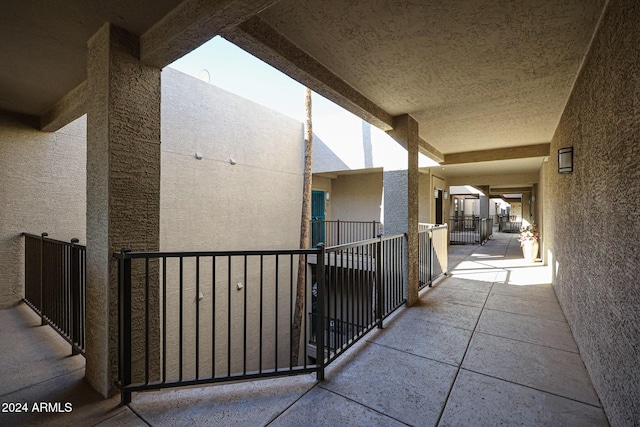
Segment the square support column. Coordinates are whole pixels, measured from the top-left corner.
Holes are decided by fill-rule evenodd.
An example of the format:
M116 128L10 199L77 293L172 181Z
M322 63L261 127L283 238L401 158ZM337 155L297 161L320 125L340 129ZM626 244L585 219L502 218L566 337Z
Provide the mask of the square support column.
M477 186L475 187L486 195L479 197L479 205L480 203L479 212L479 218L489 218L490 214L490 186Z
M394 130L387 132L407 150L407 171L384 171L384 224L385 234L406 233L407 237L405 280L406 297L408 306L412 305L418 300L419 276L419 250L418 227L419 203L419 171L418 167L419 137L419 129L417 121L409 115L402 115L393 118Z
M115 392L114 381L117 377L118 344L117 263L110 258L112 254L127 246L135 251L157 251L159 247L160 179L160 116L161 70L146 66L139 61L139 39L112 24L106 24L88 41L87 109L87 239L86 378L93 387L105 397ZM150 312L151 349L159 348L158 294L157 265L150 272ZM146 298L137 285L133 298ZM152 360L152 371L157 372L157 362ZM134 323L143 323L133 313Z

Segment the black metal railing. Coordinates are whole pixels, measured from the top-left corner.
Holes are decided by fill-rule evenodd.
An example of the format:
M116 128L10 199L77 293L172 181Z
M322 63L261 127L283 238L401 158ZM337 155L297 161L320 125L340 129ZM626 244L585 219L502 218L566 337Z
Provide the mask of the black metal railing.
M329 220L311 220L311 246L314 247L321 242L325 244L325 247L329 247L361 241L374 238L382 233L382 224L377 221L371 221L367 222L359 221Z
M34 311L40 315L42 325L48 324L70 343L72 348L72 354L85 354L86 277L86 247L78 244L78 239L72 239L70 243L48 238L46 232L39 236L23 232L25 239L25 295L23 299Z
M483 244L492 236L493 230L493 218L482 218L475 216L456 216L449 219L449 237L451 245Z
M433 281L446 271L446 253L447 225L426 226L422 224L419 227L419 290L432 285ZM444 247L444 255L442 249Z
M317 372L320 379L323 375L323 361L310 362L307 345L310 329L307 318L308 306L304 301L300 329L300 343L292 343L298 264L301 257L307 269L309 255L315 256L322 272L323 246L317 249L297 250L191 252L132 252L125 250L114 255L118 262L119 280L119 384L124 404L131 401L131 392L173 387ZM306 271L304 286L308 299L311 294L310 271ZM316 293L321 299L325 289L322 280L318 279ZM298 361L292 356L297 345L299 350Z
M510 215L500 215L499 218L498 228L500 232L514 233L519 232L522 225L522 219L520 216Z
M394 236L384 236L359 242L326 248L324 268L325 272L325 291L326 299L323 303L324 311L318 306L318 313L324 313L325 332L323 338L327 366L375 327L382 327L384 319L404 303L404 280L403 253L406 240L404 234Z
M184 386L316 372L318 379L323 379L325 367L374 327L382 327L383 320L404 303L403 254L406 237L398 234L325 249L321 243L317 249L265 251L187 252L131 252L125 249L113 255L118 262L119 374L118 382L123 403L130 403L132 392ZM305 294L299 342L293 342L298 262L301 258L307 268L304 284ZM296 348L299 355L296 361L293 355Z
M475 216L457 216L449 218L449 239L451 245L466 244L473 244L480 243L480 218Z

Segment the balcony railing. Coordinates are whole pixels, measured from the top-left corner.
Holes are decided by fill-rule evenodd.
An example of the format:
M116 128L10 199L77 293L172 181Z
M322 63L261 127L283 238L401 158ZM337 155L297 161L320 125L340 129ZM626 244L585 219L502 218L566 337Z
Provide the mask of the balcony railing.
M476 216L454 216L449 219L449 237L451 245L484 244L493 234L493 218L480 218Z
M48 238L46 232L40 236L24 233L25 241L25 296L23 300L40 316L42 325L48 324L70 343L72 348L72 354L85 354L86 272L86 247L78 244L78 240L73 238L71 242L65 242Z
M329 247L361 241L374 238L383 232L381 223L377 221L372 221L368 222L360 221L328 220L311 220L311 247L315 247L319 243L324 243L325 247Z
M322 305L318 304L317 313L324 313L325 337L324 343L326 364L329 364L376 326L381 327L383 320L404 303L403 260L403 253L406 240L404 235L380 237L354 243L327 248L323 267L326 299ZM317 349L322 347L318 341Z
M191 252L130 252L125 250L113 256L118 260L119 280L119 381L123 403L131 402L131 392L181 386L317 372L319 365L310 362L305 343L308 339L309 327L303 315L301 327L301 343L292 343L298 264L301 257L306 267L308 256L314 255L321 260L324 248L292 250ZM306 273L304 286L307 293L311 291L310 276ZM320 280L317 289L318 295L323 295L324 287ZM295 346L301 349L298 361L293 356Z
M499 216L499 223L498 227L500 232L507 232L514 233L518 232L522 226L522 219L520 216L510 215L512 216L507 215Z
M334 247L297 250L201 252L132 252L125 250L113 255L118 262L119 352L119 381L123 403L131 402L131 392L314 372L322 380L325 367L375 327L381 327L384 319L405 302L404 273L406 235L380 237ZM446 226L425 230L421 241L431 257L420 266L426 284L446 269ZM307 269L304 278L305 293L299 343L295 338L297 268L301 259ZM440 258L444 241L445 257Z
M419 224L419 290L427 286L431 286L432 282L442 274L447 271L447 253L448 225L443 225Z

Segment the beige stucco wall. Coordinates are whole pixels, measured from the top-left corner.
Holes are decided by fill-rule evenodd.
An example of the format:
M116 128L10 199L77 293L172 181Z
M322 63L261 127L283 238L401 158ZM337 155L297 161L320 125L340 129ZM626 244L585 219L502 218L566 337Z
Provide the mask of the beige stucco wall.
M51 238L68 241L75 236L85 243L86 135L86 118L82 117L54 133L40 132L0 112L0 307L12 306L23 297L24 277L24 240L20 233L26 232L36 234L47 231Z
M163 74L161 209L161 250L200 250L293 249L298 247L302 191L303 129L302 123L171 69L164 69ZM248 370L257 369L260 319L259 297L260 293L259 257L248 258L246 277L242 259L234 259L230 276L226 256L216 260L215 323L217 348L224 349L215 354L216 374L226 373L228 328L232 331L231 349L232 373L243 369L241 355L244 351L244 305L247 300L247 331ZM288 365L289 344L291 258L280 257L277 275L274 258L265 257L263 269L263 368L273 367L275 360L273 337L278 333L282 341L278 349L278 365ZM188 356L184 360L184 376L195 375L195 308L200 305L201 347L200 370L205 373L211 371L212 279L212 258L203 258L200 273L201 300L197 298L194 259L186 260L183 266L183 307L184 313L183 342ZM179 265L175 262L168 264L167 331L168 376L173 379L177 374L177 346L179 342ZM275 323L276 277L278 277L279 322ZM229 325L227 298L231 298L231 321ZM200 161L195 158L196 151L204 156ZM295 256L293 275L295 279L297 265Z
M431 210L434 203L433 196L433 189L430 190L431 186L431 174L430 169L428 171L419 174L419 210L418 219L419 223L431 223Z
M383 172L374 172L370 173L341 175L332 181L332 198L331 217L335 220L366 221L380 221L381 219L383 176Z
M294 248L298 246L302 190L303 123L171 69L163 70L161 209L161 250ZM203 153L202 161L195 158L195 152ZM236 165L228 163L231 158L235 159Z
M543 174L545 185L544 225L545 249L551 260L556 293L580 350L581 355L612 426L640 425L640 269L640 108L640 3L636 0L610 0L606 11L551 143L551 156ZM564 147L574 147L574 172L568 175L557 174L557 150Z

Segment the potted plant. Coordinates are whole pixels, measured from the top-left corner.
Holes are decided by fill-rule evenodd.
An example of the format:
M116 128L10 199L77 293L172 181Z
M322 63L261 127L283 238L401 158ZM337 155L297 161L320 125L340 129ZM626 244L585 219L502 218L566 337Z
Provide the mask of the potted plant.
M534 262L537 257L539 248L538 235L537 230L535 224L531 224L520 229L520 234L519 241L521 245L523 253L523 257L530 262Z

